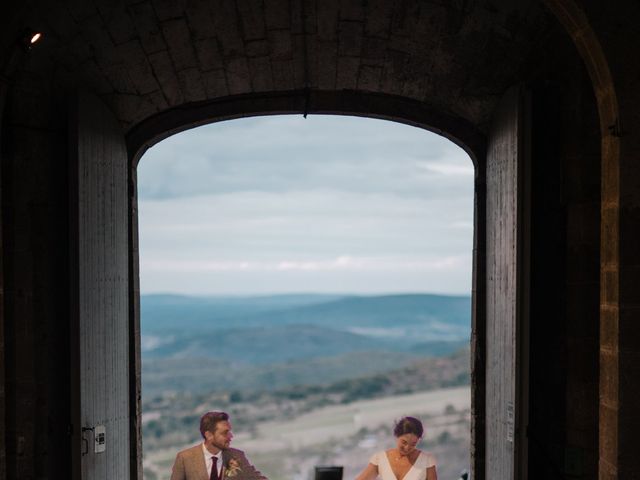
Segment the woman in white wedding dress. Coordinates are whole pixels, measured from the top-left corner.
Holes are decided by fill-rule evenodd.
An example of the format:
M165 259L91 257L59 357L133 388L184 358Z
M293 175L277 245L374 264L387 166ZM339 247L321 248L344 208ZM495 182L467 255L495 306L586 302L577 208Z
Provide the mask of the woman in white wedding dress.
M417 445L422 437L424 429L421 422L413 417L404 417L395 424L394 435L396 439L396 448L375 453L370 459L369 463L355 480L373 480L379 476L383 480L437 480L435 460L432 455L417 449Z

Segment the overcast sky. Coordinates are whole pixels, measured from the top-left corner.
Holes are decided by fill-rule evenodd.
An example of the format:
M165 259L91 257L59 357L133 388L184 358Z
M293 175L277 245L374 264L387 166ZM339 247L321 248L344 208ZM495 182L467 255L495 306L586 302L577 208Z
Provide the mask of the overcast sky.
M473 223L473 165L467 154L448 140L424 130L392 122L355 117L301 115L260 117L221 122L180 133L157 144L143 156L138 171L141 265L141 288L143 293L167 292L211 295L304 292L376 294L398 292L470 293Z

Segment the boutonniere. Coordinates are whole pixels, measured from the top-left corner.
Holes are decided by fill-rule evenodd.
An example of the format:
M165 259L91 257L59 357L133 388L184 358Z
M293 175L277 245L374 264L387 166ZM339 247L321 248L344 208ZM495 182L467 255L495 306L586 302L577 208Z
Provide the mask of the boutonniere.
M235 458L231 458L229 461L224 473L224 477L227 478L231 478L236 476L242 471L238 462Z

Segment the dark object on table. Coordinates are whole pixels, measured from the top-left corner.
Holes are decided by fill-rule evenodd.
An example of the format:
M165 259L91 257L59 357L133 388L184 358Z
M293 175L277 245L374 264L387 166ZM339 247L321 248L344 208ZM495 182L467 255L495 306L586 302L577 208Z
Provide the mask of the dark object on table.
M315 466L315 480L342 480L343 474L343 466Z

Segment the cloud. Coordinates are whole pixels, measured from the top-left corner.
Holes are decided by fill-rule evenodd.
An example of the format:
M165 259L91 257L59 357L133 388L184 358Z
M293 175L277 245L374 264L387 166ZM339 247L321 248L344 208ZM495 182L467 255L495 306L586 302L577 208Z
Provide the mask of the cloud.
M469 259L463 256L438 258L427 260L422 258L416 259L404 259L343 256L331 259L283 260L271 262L247 260L235 261L220 260L214 261L200 261L150 260L144 259L142 265L146 271L194 273L201 272L274 272L301 271L307 272L326 271L324 272L339 271L395 272L409 271L436 272L449 269L464 268Z
M306 120L299 116L259 117L212 124L168 138L147 152L139 165L139 178L144 178L139 187L140 198L168 198L215 193L245 191L277 191L330 188L362 192L393 191L401 195L452 195L459 187L458 174L473 174L473 163L462 150L444 138L417 128L387 121L337 116L309 116Z
M442 137L412 127L378 120L323 116L288 116L235 120L198 128L167 139L146 153L138 169L140 226L141 282L142 291L173 291L183 293L231 293L317 291L406 291L469 292L473 227L473 165L465 152Z

